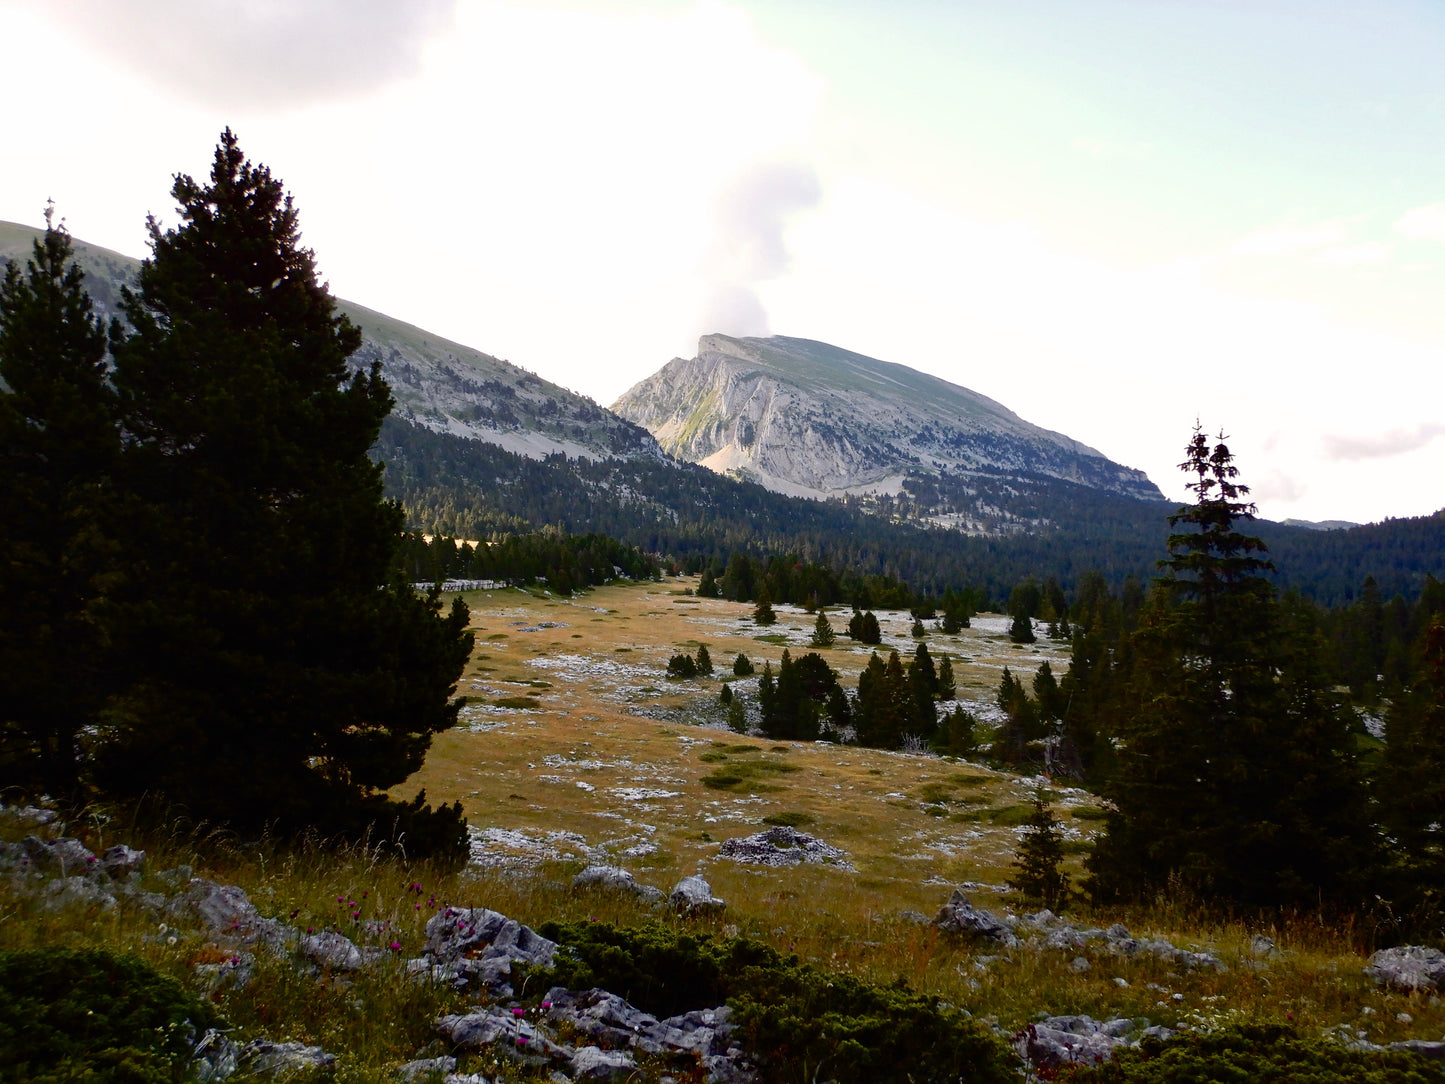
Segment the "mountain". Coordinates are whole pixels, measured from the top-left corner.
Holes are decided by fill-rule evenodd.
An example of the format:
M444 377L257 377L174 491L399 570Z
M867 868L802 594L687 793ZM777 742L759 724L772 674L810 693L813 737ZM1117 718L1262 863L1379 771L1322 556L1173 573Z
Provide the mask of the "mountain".
M515 365L445 339L352 302L338 299L338 306L364 334L363 345L352 360L363 367L380 360L397 405L392 416L424 429L497 444L509 451L537 459L556 454L593 459L639 456L664 458L652 435L597 405L593 400L551 383ZM120 288L134 285L141 261L73 238L75 255L86 276L85 284L100 313L107 318L120 315ZM40 231L17 223L0 222L0 263L27 258Z
M816 497L865 492L899 494L910 476L1039 475L1122 496L1162 501L1162 494L1143 472L1116 464L1094 449L1061 434L1033 425L1002 405L975 392L912 369L811 340L789 337L743 338L709 334L700 339L696 358L673 360L619 398L611 410L649 430L668 453L719 471L751 478L779 492ZM968 527L968 513L936 516L937 523Z

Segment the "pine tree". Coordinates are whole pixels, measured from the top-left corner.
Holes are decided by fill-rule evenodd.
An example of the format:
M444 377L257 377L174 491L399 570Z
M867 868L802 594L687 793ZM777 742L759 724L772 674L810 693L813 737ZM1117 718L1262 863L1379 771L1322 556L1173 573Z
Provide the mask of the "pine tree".
M1041 788L1032 795L1034 811L1027 823L1025 833L1020 840L1013 865L1015 871L1005 882L1026 900L1056 911L1068 897L1070 889L1069 876L1063 871L1063 849L1059 823Z
M0 562L0 785L72 799L81 796L79 737L105 698L104 640L98 627L110 557L108 513L115 503L111 480L120 446L115 397L105 377L106 334L83 287L82 274L73 260L69 235L52 221L53 209L46 209L47 228L22 270L19 261L11 262L0 286L0 508L4 509L4 555Z
M1120 727L1122 746L1106 792L1116 806L1089 862L1095 896L1136 896L1171 883L1201 895L1266 906L1331 898L1343 900L1360 887L1371 844L1348 716L1325 680L1317 635L1285 623L1266 572L1272 569L1263 542L1236 529L1255 514L1223 436L1212 446L1197 427L1183 464L1197 501L1170 516L1169 556L1160 563L1165 572L1131 639L1133 676Z
M1009 631L1009 639L1015 643L1032 643L1036 641L1031 619L1025 613L1018 613L1012 620Z
M771 604L772 600L771 595L765 585L759 588L755 601L753 616L754 623L761 626L776 624L777 618Z
M755 667L747 657L743 654L739 653L733 663L733 675L740 677L751 676L755 671Z
M948 656L944 656L939 665L938 674L938 699L943 702L954 700L957 695L956 682L951 660Z
M812 646L816 648L825 648L830 647L834 644L836 637L824 611L820 610L817 615L814 629L810 641Z
M714 672L714 667L708 650L706 644L699 645L696 655L695 670L696 674L704 676L710 676Z
M200 815L237 825L318 825L328 831L359 831L373 818L409 832L409 853L419 853L427 824L441 832L441 846L465 849L459 806L430 815L417 802L399 806L380 795L419 768L433 734L454 725L459 702L449 699L472 644L466 608L458 599L444 618L437 592L424 600L392 572L404 517L399 505L382 499L380 466L366 456L393 401L378 366L354 371L347 362L362 340L317 276L314 255L300 246L297 212L270 170L247 161L229 129L221 137L208 184L180 175L173 186L181 223L170 230L150 221L152 253L122 304L132 330L113 335L114 373L127 440L119 469L128 497L110 631L127 684L108 709L100 766L106 786L125 794L155 789Z

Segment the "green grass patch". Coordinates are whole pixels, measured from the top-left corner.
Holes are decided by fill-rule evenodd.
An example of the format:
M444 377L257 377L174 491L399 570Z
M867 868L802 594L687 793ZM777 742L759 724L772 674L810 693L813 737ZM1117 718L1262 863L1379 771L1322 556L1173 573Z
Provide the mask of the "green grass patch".
M1100 807L1088 806L1078 806L1071 811L1072 818L1088 821L1101 821L1107 819L1108 811Z
M783 645L788 643L788 637L784 634L774 633L754 636L753 640L775 645Z
M491 641L502 640L509 638L509 634L499 632L490 634L487 636L487 640Z
M809 814L798 812L780 812L762 817L762 823L774 826L803 827L814 823L814 818Z
M1003 827L1016 827L1027 823L1034 814L1034 807L1029 804L1018 804L989 810L985 813L992 824Z
M781 762L762 760L730 761L726 766L702 778L701 783L713 789L732 790L744 788L755 791L777 789L769 786L766 781L777 776L799 771L797 766Z
M498 698L492 702L497 707L521 710L537 710L541 708L541 702L535 696L513 696Z

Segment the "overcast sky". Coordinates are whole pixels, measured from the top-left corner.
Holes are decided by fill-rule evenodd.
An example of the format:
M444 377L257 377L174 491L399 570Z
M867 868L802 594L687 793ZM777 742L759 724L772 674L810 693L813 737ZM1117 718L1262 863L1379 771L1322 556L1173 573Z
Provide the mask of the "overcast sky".
M147 212L173 224L172 173L204 174L224 125L295 194L306 239L337 294L506 359L606 403L675 356L692 356L703 332L813 338L940 375L1145 471L1172 497L1184 496L1177 466L1195 420L1226 433L1265 516L1364 520L1431 513L1445 502L1445 4L1300 0L830 0L576 0L0 0L0 40L7 42L0 218L38 225L50 197L75 236L140 257Z

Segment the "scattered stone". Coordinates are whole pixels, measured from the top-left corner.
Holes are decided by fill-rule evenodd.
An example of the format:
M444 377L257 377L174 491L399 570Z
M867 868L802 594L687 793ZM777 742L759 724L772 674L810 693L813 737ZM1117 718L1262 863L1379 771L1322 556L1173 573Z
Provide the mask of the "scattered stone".
M573 1048L557 1043L555 1038L524 1018L507 1010L495 1008L481 1008L467 1015L448 1014L437 1021L438 1029L456 1046L477 1049L487 1047L529 1065L540 1066L548 1063L569 1064L574 1052Z
M1445 1060L1445 1041L1415 1040L1391 1042L1387 1048L1412 1052L1437 1061Z
M301 938L299 948L302 955L325 968L334 970L355 971L383 955L380 949L362 950L347 937L337 931L323 931L313 935L306 935Z
M194 872L190 865L181 865L168 870L159 871L150 876L166 887L174 889L188 885L193 878Z
M644 902L653 903L663 900L663 893L655 887L638 883L629 871L616 866L594 865L586 868L574 877L572 884L573 890L590 888L627 893L635 896Z
M693 875L680 880L669 896L669 903L676 910L686 915L693 916L721 913L726 907L725 901L713 896L709 882L699 875Z
M436 981L448 981L464 987L476 979L496 997L512 997L513 991L509 981L513 961L543 968L551 966L557 945L529 928L499 913L483 908L464 909L449 907L434 914L425 927L428 937L424 957L408 961L408 969L415 973L427 973Z
M195 965L193 970L198 979L203 982L208 993L213 994L229 985L235 989L241 989L248 985L253 975L255 962L255 958L250 952L239 952L226 960L216 963L204 963Z
M408 1084L439 1075L454 1074L457 1064L456 1058L449 1056L442 1056L433 1058L413 1060L402 1065L397 1069L397 1077Z
M1097 1021L1086 1015L1046 1017L1013 1037L1013 1046L1034 1071L1055 1071L1069 1063L1097 1065L1112 1059L1115 1050L1122 1046L1135 1046L1145 1037L1155 1037L1166 1041L1176 1033L1167 1027L1150 1026L1147 1020L1136 1021L1126 1018Z
M621 1051L606 1051L594 1046L577 1048L571 1060L570 1071L574 1080L600 1080L607 1081L625 1078L636 1070L636 1063L629 1053Z
M208 1029L194 1047L190 1071L198 1084L209 1084L223 1081L234 1075L237 1070L240 1057L240 1048L220 1030Z
M45 906L49 909L61 909L76 906L95 906L107 911L116 905L116 898L105 887L84 876L77 875L53 879L45 885Z
M33 835L25 837L21 844L33 867L43 871L58 871L61 876L89 874L96 869L98 860L95 855L78 840L70 837L62 837L52 840L45 840Z
M319 1046L311 1046L298 1042L285 1042L279 1043L264 1039L254 1039L241 1048L240 1059L241 1066L253 1072L276 1076L284 1076L333 1069L335 1064L335 1056L326 1052Z
M145 857L146 852L142 850L135 850L125 845L116 845L107 849L100 858L100 868L113 879L122 880L138 869Z
M1370 956L1365 972L1379 985L1402 991L1431 990L1438 988L1445 979L1445 952L1424 946L1410 945L1379 950Z
M855 869L847 860L846 852L787 826L776 826L752 836L733 838L722 843L718 856L736 861L775 867L793 866L803 863L818 863L831 865L850 871Z
M1088 959L1081 956L1074 958L1070 965L1071 970L1077 973L1082 973L1091 970L1091 965Z
M189 913L199 918L212 935L244 944L263 944L275 952L284 952L297 940L298 934L294 928L260 914L242 889L236 886L222 886L201 878L193 878L186 893L173 899L168 906L170 913L181 915Z
M947 903L943 906L934 920L934 925L947 932L988 938L1008 947L1015 947L1019 942L1008 922L993 913L973 907L962 889L955 889Z
M1268 958L1278 956L1279 951L1274 940L1261 934L1257 934L1252 937L1248 951L1251 956L1257 958Z

